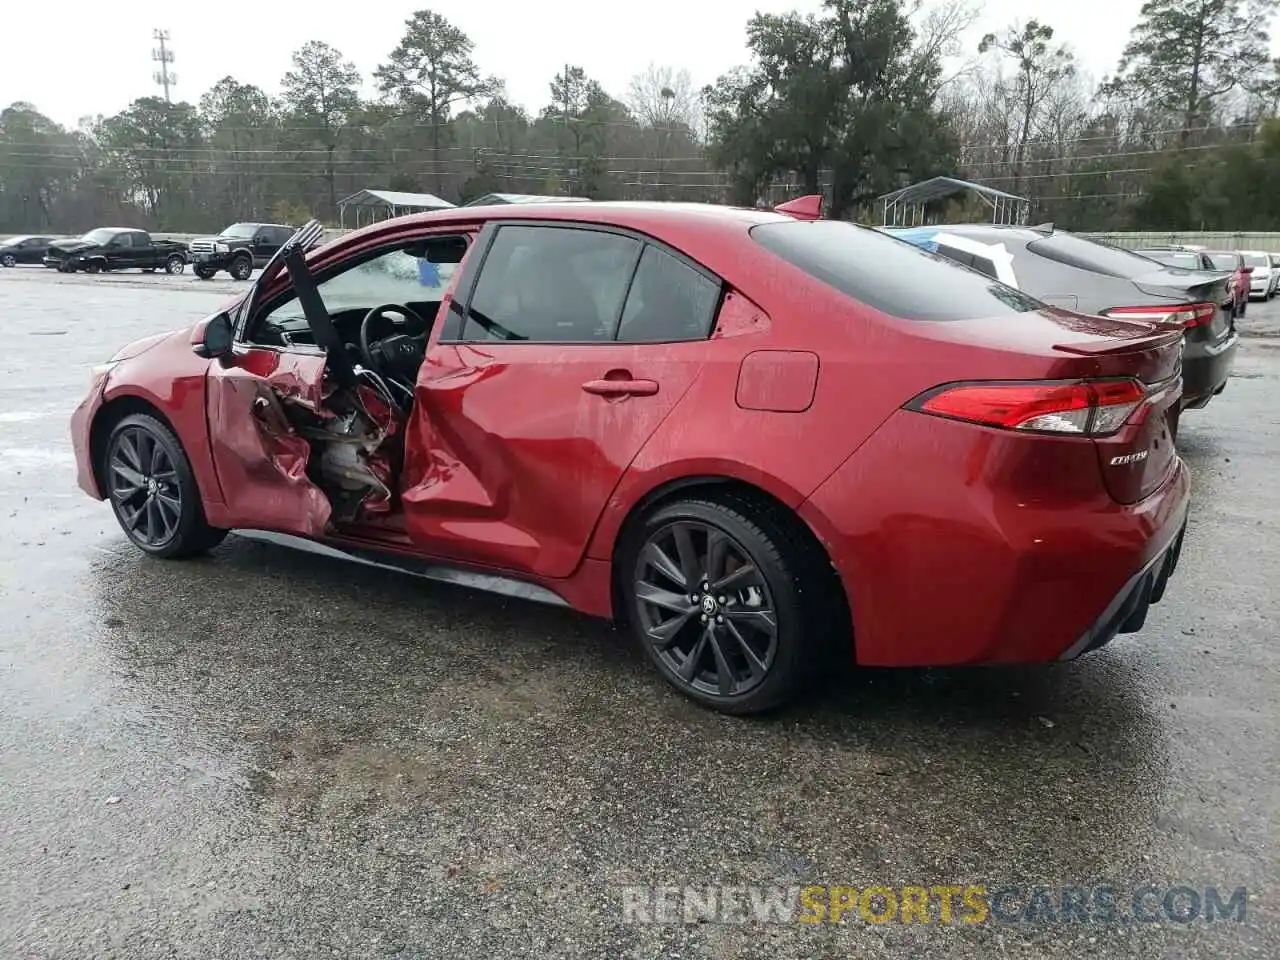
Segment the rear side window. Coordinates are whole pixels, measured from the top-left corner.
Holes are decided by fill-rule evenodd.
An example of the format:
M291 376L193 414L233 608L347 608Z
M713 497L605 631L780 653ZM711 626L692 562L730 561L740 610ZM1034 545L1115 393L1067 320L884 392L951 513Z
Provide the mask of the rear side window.
M904 319L931 321L962 320L1024 313L1042 309L1044 305L1020 292L963 267L944 256L938 256L881 232L842 221L822 220L760 224L751 229L751 236L766 249L818 280L879 311Z
M651 244L645 247L628 293L617 338L621 342L668 342L704 339L709 336L720 293L720 284Z
M1041 257L1076 268L1124 279L1133 279L1153 272L1151 260L1132 251L1095 242L1067 233L1059 233L1028 243L1027 249Z

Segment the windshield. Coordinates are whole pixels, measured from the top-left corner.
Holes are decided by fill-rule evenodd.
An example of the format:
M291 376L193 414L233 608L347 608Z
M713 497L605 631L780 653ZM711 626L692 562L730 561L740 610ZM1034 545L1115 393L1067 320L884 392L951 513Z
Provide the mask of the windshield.
M936 321L1005 316L1043 309L1044 304L977 271L885 233L843 221L823 220L764 223L751 228L751 236L766 249L818 280L872 308L902 319Z
M395 250L369 260L328 278L316 285L327 312L331 314L354 309L368 309L381 304L412 304L439 303L443 298L458 264L436 264L413 256L402 250ZM292 297L270 313L268 324L291 327L305 324L305 314L298 300Z
M104 244L108 242L117 235L119 231L107 228L98 228L87 233L80 238L85 243Z
M1239 260L1236 254L1209 254L1210 259L1213 264L1220 269L1234 271L1239 267Z
M1269 268L1270 264L1268 256L1264 254L1262 255L1246 255L1245 260L1246 264L1258 267Z
M1199 257L1192 253L1156 251L1140 251L1145 256L1167 266L1191 270L1196 270L1201 268Z
M1030 242L1027 249L1042 257L1080 269L1124 279L1132 279L1153 273L1151 259L1133 251L1096 242L1065 232L1055 232L1052 236Z
M251 239L255 234L257 230L257 224L236 223L223 230L219 236L230 239Z

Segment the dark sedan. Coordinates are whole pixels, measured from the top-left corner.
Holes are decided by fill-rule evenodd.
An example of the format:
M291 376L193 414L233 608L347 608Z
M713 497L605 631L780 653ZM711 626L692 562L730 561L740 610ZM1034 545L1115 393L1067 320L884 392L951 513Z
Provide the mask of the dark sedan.
M1234 361L1238 338L1231 308L1231 273L1224 270L1185 269L1160 263L1135 252L1095 242L1048 225L1033 228L969 224L886 230L899 239L961 263L1051 305L1082 313L1176 324L1184 329L1184 408L1201 408L1224 389Z
M40 264L54 238L46 236L23 235L0 240L0 267L13 267L19 264Z

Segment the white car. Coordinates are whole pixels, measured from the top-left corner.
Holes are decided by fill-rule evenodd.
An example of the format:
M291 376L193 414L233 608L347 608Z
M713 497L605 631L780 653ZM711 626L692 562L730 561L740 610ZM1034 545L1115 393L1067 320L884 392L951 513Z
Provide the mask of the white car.
M1250 298L1269 300L1274 297L1280 284L1280 255L1270 253L1263 251L1240 251L1247 265L1254 268L1251 278Z

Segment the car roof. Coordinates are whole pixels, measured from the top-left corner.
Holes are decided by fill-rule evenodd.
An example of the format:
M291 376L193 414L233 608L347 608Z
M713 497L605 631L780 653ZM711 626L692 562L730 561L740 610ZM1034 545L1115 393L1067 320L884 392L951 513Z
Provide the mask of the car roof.
M346 235L343 240L382 233L391 228L402 229L415 227L511 220L590 224L657 233L693 228L711 232L741 233L755 225L769 223L799 223L796 218L775 212L702 203L647 201L599 201L590 203L538 203L452 208L399 217L370 224Z

